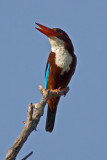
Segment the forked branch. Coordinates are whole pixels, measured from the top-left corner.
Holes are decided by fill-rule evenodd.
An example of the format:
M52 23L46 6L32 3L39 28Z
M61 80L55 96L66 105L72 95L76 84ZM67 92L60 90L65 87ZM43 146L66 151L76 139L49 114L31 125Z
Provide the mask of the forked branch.
M18 137L11 148L10 147L6 156L5 160L15 160L17 155L21 149L23 145L26 141L28 137L31 133L32 131L36 130L38 124L40 120L40 117L43 116L44 110L44 108L47 102L50 97L62 96L65 95L65 90L67 94L68 90L69 92L69 87L68 87L64 90L60 90L59 88L57 92L53 90L54 91L47 90L45 89L41 86L39 86L40 91L43 96L40 102L41 103L34 104L30 103L28 108L27 117L27 122L26 120L25 125L23 129Z

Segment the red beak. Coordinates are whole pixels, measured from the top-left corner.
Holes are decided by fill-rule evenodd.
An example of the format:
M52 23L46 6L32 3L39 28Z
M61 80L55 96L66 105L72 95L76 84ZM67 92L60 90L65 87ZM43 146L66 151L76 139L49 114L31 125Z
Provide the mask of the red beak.
M59 36L59 33L56 32L52 29L42 25L38 23L34 23L37 24L40 28L35 27L35 28L44 34L48 37L50 37L55 36L55 37Z

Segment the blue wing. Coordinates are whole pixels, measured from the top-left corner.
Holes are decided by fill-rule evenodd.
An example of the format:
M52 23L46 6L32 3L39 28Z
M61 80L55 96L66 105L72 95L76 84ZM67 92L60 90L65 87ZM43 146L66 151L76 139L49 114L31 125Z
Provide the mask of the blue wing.
M45 89L47 89L47 85L49 73L50 65L47 61L47 63L45 73Z

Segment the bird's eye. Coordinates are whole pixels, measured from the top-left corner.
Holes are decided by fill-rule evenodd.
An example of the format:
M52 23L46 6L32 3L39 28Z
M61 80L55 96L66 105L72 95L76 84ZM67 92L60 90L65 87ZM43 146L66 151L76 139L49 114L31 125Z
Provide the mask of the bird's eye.
M61 34L64 33L60 30L56 31Z

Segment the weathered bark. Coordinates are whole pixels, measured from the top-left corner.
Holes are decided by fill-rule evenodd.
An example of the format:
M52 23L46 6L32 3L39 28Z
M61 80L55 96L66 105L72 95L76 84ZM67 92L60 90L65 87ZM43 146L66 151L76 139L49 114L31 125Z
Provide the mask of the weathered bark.
M10 147L6 156L5 160L15 160L17 155L21 149L23 145L26 141L28 137L34 129L35 131L40 120L40 117L43 116L44 110L44 108L49 98L55 96L60 96L65 95L65 91L59 89L58 92L54 91L45 90L45 89L41 87L43 86L39 86L40 91L43 96L40 102L41 103L34 104L30 103L28 108L27 117L27 122L26 120L25 125L22 131L16 140L11 148ZM69 90L69 89L67 86L66 90L66 94Z

